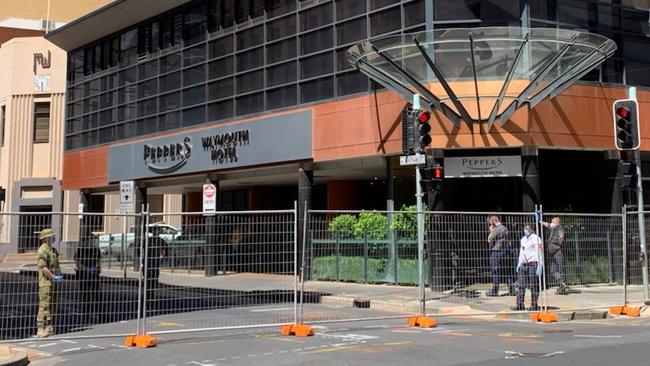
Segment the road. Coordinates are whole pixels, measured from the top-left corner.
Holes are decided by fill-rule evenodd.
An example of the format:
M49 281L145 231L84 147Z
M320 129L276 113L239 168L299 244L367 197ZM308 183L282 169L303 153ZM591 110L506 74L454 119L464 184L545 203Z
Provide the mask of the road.
M28 349L35 358L33 366L115 365L198 366L223 365L306 365L418 365L422 364L443 365L555 365L559 364L582 365L649 365L650 359L647 341L650 337L650 319L636 319L624 318L595 321L578 321L550 324L538 324L525 321L514 321L452 318L439 318L439 327L430 329L407 328L401 320L330 324L318 328L315 337L301 338L280 336L277 329L248 330L191 334L160 335L158 347L149 349L128 349L121 345L121 339L97 339L55 340L43 342L26 341L15 344L18 348Z

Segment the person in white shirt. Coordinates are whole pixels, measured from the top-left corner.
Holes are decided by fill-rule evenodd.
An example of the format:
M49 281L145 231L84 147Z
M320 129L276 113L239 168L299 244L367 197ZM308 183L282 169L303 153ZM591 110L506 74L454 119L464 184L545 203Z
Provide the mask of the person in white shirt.
M518 275L518 280L519 288L516 299L516 306L512 309L517 311L521 310L525 310L524 299L527 287L531 292L531 305L530 310L534 311L539 310L537 302L539 294L538 279L542 275L543 259L543 245L541 239L533 230L531 225L528 224L524 226L524 235L520 241L520 249L518 263L516 267L516 271Z

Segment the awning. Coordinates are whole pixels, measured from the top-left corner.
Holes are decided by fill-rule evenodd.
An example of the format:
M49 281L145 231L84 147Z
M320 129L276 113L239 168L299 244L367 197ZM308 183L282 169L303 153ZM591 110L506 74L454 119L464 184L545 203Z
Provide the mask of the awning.
M411 101L414 94L420 94L425 108L439 110L457 125L462 119L468 124L486 122L490 129L497 118L503 125L518 108L526 104L531 108L547 97L554 97L597 66L616 51L617 47L615 42L601 35L564 29L542 28L491 27L482 28L445 29L385 37L355 45L348 50L348 61L373 80L403 96L406 100Z

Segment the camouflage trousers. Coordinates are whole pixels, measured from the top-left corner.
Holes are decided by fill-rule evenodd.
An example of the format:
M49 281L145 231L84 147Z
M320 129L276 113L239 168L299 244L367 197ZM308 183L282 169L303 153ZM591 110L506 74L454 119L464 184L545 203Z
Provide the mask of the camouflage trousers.
M53 333L54 325L53 320L53 316L56 312L57 298L57 292L55 286L44 286L39 288L39 302L37 318L37 328L44 328Z

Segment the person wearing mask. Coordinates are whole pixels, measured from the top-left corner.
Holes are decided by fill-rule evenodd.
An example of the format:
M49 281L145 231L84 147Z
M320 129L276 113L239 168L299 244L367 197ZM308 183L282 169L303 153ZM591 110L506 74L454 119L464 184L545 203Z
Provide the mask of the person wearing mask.
M77 249L74 256L75 264L76 278L79 282L80 293L80 297L84 314L87 320L96 319L101 305L100 294L101 253L98 247L91 245L91 238L86 238L80 241L80 245Z
M56 311L58 285L63 281L63 277L60 271L58 251L52 245L55 240L55 232L50 228L42 230L39 234L39 240L42 242L37 251L38 283L38 290L39 302L37 318L37 337L47 337L54 333L54 324L53 315Z
M541 259L543 256L541 255L543 247L541 239L533 230L531 224L524 225L523 236L520 241L520 247L516 272L518 276L518 291L516 299L516 305L512 309L516 311L520 311L525 310L524 302L526 289L529 289L531 293L531 305L530 310L533 311L539 310L538 304L539 290L539 284L538 280L542 273L543 263Z
M566 295L570 292L565 282L566 280L564 262L563 246L565 239L565 231L560 222L560 218L556 216L552 218L551 223L539 220L543 226L549 230L546 249L546 253L550 262L550 274L555 283L559 284L559 287L555 293L562 295Z
M487 296L499 296L499 288L501 280L501 276L503 272L502 267L503 263L507 258L507 246L506 248L508 230L505 225L502 224L498 216L493 215L488 218L489 233L487 241L490 246L490 263L492 278L492 290L487 293ZM514 295L515 293L514 283L509 276L507 279L510 295Z

